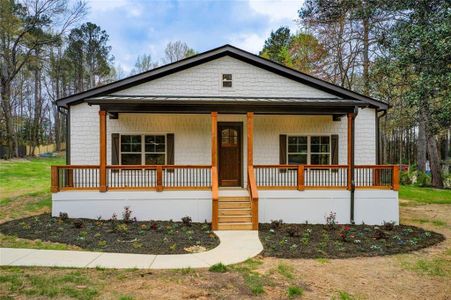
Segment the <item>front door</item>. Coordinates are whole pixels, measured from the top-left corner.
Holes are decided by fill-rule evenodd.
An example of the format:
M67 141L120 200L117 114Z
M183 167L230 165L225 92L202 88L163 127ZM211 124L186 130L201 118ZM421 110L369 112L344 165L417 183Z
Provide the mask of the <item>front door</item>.
M242 123L230 122L220 122L218 125L218 148L219 160L218 164L219 168L219 186L228 187L241 186L242 182L241 178L242 174Z

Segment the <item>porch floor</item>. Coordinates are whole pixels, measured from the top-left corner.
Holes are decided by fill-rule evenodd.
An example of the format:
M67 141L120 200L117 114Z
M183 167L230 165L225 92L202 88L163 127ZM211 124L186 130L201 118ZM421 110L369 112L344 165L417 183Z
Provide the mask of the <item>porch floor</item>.
M217 263L230 264L238 263L257 255L264 249L258 237L258 231L214 231L220 240L220 245L213 249L202 253L167 255L157 255L135 254L80 251L24 249L0 248L0 266L32 266L55 267L94 268L98 267L124 269L132 268L145 269L165 269L194 268L207 268Z

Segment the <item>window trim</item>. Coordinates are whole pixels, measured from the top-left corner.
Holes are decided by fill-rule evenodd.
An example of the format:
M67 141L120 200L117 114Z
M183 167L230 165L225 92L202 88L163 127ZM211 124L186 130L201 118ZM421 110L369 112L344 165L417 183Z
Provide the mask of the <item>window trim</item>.
M289 154L296 154L296 152L290 152L289 149L289 138L292 137L307 137L307 165L311 165L311 138L314 137L329 137L329 152L313 152L313 154L328 154L329 158L328 165L331 165L332 155L331 150L332 142L331 138L332 134L286 134L287 138L286 139L286 161L289 166Z
M145 155L148 154L164 154L165 158L164 157L164 162L163 166L167 164L167 133L119 133L119 165L123 165L122 162L122 153L123 155L122 148L122 136L126 136L130 135L141 136L141 150L139 153L141 156L141 164L139 165L148 165L146 164L145 163ZM164 138L165 148L165 152L146 152L145 149L145 136L163 136ZM138 154L138 152L124 152L124 154Z
M220 73L219 79L220 81L220 86L221 90L224 90L229 91L234 89L234 85L233 80L234 77L233 73ZM232 79L230 80L224 80L223 77L225 75L231 75ZM229 87L224 87L223 83L226 81L227 82L231 82L231 86Z

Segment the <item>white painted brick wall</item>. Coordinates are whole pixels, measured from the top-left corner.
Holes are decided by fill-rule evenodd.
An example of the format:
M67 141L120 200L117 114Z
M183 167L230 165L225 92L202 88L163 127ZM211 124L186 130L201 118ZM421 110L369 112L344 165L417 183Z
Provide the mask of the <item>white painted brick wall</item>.
M168 95L197 96L201 95L208 96L221 96L290 97L335 97L330 94L260 68L228 56L220 58L176 73L127 89L115 93L115 95ZM226 73L232 74L233 80L233 88L229 89L225 88L221 88L221 76Z
M211 158L211 123L209 115L155 114L120 114L119 119L113 120L108 119L107 128L107 145L108 165L111 161L111 133L131 134L136 133L156 134L161 133L175 133L175 164L210 164ZM279 134L315 135L328 134L339 134L339 164L347 164L347 122L345 116L340 122L333 122L331 116L280 116L256 115L254 123L254 164L279 164ZM71 107L71 164L98 164L99 148L99 124L98 107L85 104L80 104ZM362 109L359 113L355 123L356 129L356 138L355 142L356 152L355 158L356 164L375 164L375 109ZM217 121L234 121L243 122L243 165L247 161L246 128L246 115L226 115L220 114ZM246 178L245 168L242 177Z

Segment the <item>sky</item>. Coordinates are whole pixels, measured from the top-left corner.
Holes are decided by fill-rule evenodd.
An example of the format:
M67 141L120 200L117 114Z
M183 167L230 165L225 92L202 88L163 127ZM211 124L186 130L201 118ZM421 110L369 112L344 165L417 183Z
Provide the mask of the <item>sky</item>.
M164 49L168 42L180 40L186 43L198 52L202 52L226 44L230 44L256 54L262 49L265 40L269 35L271 31L283 26L288 26L294 33L298 28L296 21L298 11L302 4L303 0L157 0L88 0L89 12L85 20L97 24L109 34L115 66L120 66L127 75L134 66L137 55L150 54L153 60L161 64L161 60L164 56Z

